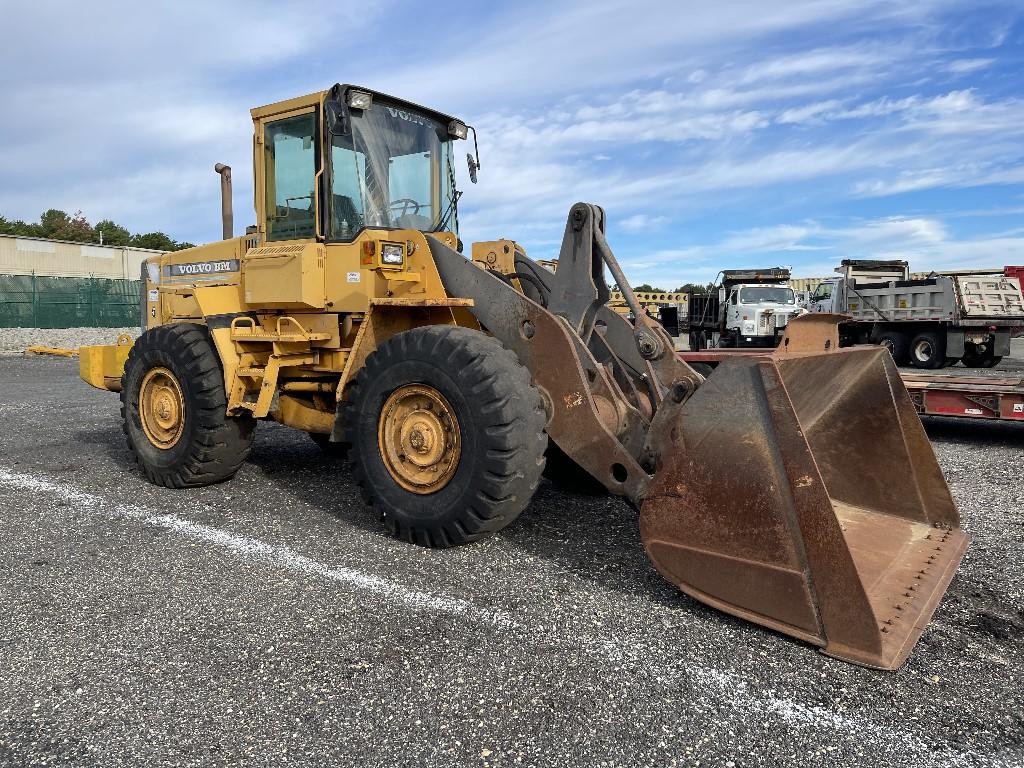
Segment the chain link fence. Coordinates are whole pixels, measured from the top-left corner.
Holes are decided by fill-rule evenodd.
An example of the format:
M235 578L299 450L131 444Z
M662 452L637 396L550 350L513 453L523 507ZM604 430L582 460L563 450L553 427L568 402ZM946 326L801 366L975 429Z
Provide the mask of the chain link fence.
M137 281L101 278L79 278L0 274L0 327L60 328L83 327L124 327L138 325L141 282Z

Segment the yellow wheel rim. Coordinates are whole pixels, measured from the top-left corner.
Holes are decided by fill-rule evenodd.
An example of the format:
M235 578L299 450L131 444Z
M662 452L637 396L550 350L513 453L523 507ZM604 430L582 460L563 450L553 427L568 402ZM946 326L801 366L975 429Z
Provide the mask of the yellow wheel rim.
M459 425L454 411L446 399L434 388L419 384L411 384L399 388L390 395L381 411L378 426L378 446L385 466L392 478L404 489L419 494L430 494L443 488L451 479L457 469L461 452L461 441Z
M181 388L174 374L168 368L159 367L148 370L141 384L139 400L139 411L141 423L146 436L153 445L161 449L170 449L178 442L184 429L185 419L184 399Z

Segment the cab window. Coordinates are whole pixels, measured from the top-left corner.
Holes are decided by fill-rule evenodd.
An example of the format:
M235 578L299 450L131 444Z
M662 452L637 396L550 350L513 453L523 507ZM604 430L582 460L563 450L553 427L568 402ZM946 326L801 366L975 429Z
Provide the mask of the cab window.
M307 239L314 237L316 208L314 194L316 171L316 134L315 113L311 113L267 123L264 133L265 168L265 198L267 240Z
M822 283L817 286L811 298L812 301L818 301L826 299L832 295L833 285L832 283Z

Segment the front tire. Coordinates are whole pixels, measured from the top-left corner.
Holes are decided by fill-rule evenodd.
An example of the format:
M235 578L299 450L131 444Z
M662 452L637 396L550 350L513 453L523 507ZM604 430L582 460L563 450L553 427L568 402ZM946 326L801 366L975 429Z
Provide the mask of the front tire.
M907 364L909 357L909 344L906 335L898 331L889 331L879 334L877 342L879 345L885 347L890 353L897 366L904 366Z
M515 355L495 339L475 330L453 326L427 326L394 335L369 355L350 388L343 413L346 441L353 447L355 476L366 498L394 536L428 547L447 547L477 540L510 524L528 506L542 475L547 438L544 429L546 418L539 393Z
M146 478L156 485L177 488L203 486L227 480L235 474L248 456L256 422L250 417L230 417L226 415L226 398L222 368L207 329L201 325L182 323L156 327L143 333L135 343L126 361L120 396L122 421L129 448Z

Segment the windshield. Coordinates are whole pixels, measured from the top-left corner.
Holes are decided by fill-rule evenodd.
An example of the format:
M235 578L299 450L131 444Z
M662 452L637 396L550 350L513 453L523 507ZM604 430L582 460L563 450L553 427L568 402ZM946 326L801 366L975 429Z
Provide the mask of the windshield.
M792 304L796 303L794 291L790 288L779 286L754 286L740 288L740 302L744 304L760 304L765 303Z
M405 228L429 231L457 231L457 219L454 204L455 189L451 142L447 126L408 109L377 102L368 110L351 113L351 133L332 137L330 221L331 239L351 240L362 227Z

